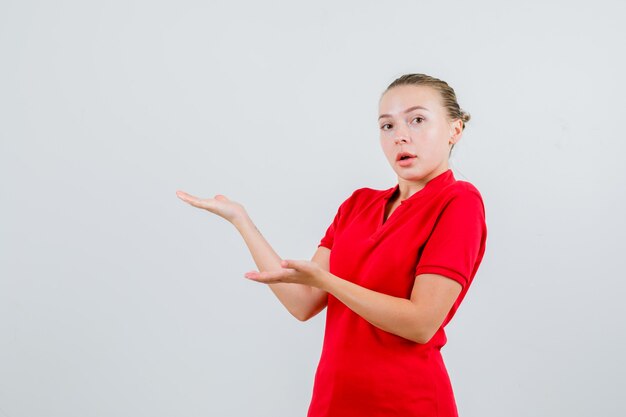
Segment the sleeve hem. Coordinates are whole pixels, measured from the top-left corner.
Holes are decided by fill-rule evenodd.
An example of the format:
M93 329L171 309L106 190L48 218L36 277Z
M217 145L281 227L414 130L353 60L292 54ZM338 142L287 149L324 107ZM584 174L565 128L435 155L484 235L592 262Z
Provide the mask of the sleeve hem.
M461 274L453 270L443 267L431 265L427 265L425 266L420 266L416 268L415 275L426 274L436 274L441 275L454 280L460 283L464 289L467 283L467 279Z

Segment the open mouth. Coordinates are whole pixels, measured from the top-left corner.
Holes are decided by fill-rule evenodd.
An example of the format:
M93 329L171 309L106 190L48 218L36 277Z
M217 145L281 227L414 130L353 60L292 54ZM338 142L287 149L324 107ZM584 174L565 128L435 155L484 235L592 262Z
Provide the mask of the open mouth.
M415 158L416 156L407 152L402 152L398 154L396 158L396 161L401 161L412 158Z

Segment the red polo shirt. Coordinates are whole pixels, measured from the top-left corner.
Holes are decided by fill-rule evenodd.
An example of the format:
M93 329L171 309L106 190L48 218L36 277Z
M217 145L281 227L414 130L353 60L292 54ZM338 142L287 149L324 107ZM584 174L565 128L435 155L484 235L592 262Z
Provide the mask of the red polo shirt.
M427 182L424 188L404 200L383 223L386 202L398 189L398 185L386 190L359 188L342 203L319 245L330 249L330 273L378 292L409 299L416 276L423 274L438 274L459 282L463 289L439 329L427 344L420 344L377 328L355 313L329 293L328 298L325 333L322 351L315 377L312 399L307 417L353 417L412 416L447 417L458 416L452 388L440 351L447 341L444 327L454 315L469 288L483 257L486 239L485 211L480 193L470 182L456 180L450 169Z

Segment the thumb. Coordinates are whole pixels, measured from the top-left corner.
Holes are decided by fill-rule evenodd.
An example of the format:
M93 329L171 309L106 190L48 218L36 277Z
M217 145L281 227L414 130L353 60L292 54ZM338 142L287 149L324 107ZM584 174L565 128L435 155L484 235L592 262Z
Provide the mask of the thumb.
M306 270L306 263L302 261L298 260L284 260L282 261L281 262L281 267L285 268L289 268L297 270L302 271Z
M225 196L220 194L216 194L214 198L219 201L228 201L228 198Z

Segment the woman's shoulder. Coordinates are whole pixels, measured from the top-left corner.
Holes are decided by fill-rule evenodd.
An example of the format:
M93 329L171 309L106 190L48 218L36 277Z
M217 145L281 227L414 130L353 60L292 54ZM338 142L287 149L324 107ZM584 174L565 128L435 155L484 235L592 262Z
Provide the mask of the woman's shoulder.
M368 187L361 187L353 191L350 198L361 201L366 200L371 200L379 198L384 196L392 191L394 187L386 189L379 189Z
M393 189L377 189L369 187L362 187L353 190L344 200L340 205L346 209L356 206L361 206L366 203L371 202L383 197L387 193L388 193Z
M455 180L449 184L445 187L445 191L451 196L472 195L472 194L481 198L482 200L482 196L479 190L470 182L462 180Z
M446 207L452 204L458 207L475 208L484 212L485 208L483 199L481 194L477 187L470 182L462 180L456 180L445 187L439 195L441 196L440 203L442 207Z

